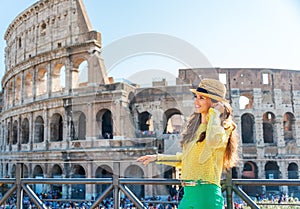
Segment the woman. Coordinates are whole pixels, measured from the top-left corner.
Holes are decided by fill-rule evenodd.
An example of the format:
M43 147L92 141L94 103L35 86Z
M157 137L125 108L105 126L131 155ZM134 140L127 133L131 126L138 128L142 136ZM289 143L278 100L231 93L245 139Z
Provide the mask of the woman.
M232 168L236 164L238 159L237 148L238 143L235 134L236 125L232 120L232 110L229 104L225 98L226 94L226 88L220 81L212 79L203 79L197 89L189 89L195 94L195 102L194 100L195 111L191 116L182 134L182 139L181 144L182 148L182 152L175 155L166 155L162 154L152 155L146 155L136 159L146 165L155 161L160 164L175 166L181 168L182 185L184 186L184 195L179 205L179 209L189 208L206 209L223 209L224 203L220 183L222 172Z

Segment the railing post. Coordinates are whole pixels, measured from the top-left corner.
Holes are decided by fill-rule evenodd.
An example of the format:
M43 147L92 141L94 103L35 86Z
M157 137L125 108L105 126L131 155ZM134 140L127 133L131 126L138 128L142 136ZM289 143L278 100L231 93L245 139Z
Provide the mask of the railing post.
M233 206L233 201L232 196L233 192L232 187L232 172L230 169L228 172L227 170L226 177L225 185L226 189L226 197L227 205L227 209L231 209L235 208Z
M113 188L114 205L114 209L119 209L120 203L120 194L119 183L120 167L120 163L118 162L114 162L113 165L113 181L112 179L113 186L114 190Z
M23 197L23 191L21 183L21 179L23 174L23 163L17 163L16 168L16 183L15 181L17 188L16 192L17 204L17 209L22 209Z

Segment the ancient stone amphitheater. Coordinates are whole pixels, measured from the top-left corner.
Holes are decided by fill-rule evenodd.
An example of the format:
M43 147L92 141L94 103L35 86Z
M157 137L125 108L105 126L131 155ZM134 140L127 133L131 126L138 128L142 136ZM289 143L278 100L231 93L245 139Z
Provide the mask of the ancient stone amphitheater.
M179 132L193 109L193 98L188 89L198 84L200 79L208 77L220 79L228 89L227 97L234 108L234 114L240 133L241 160L239 166L233 169L233 176L240 178L298 178L299 169L300 123L300 71L273 69L208 68L190 69L180 69L178 73L177 84L170 87L165 80L154 82L152 86L142 88L137 84L122 82L115 82L107 74L101 54L101 33L93 31L83 4L82 0L41 0L21 12L9 26L5 34L6 45L5 52L5 73L2 79L3 99L1 116L0 145L0 177L8 176L15 177L17 163L23 163L23 176L32 178L61 177L69 178L110 177L114 174L123 177L178 177L179 170L153 164L147 168L134 161L140 155L160 152L171 153L178 151ZM64 197L90 199L104 190L106 185L53 185L49 186L37 185L35 191L40 192L50 190L57 190L63 193ZM259 188L243 187L250 194L277 191L299 193L298 187L265 187ZM139 195L155 195L168 192L156 186L141 186L131 187Z

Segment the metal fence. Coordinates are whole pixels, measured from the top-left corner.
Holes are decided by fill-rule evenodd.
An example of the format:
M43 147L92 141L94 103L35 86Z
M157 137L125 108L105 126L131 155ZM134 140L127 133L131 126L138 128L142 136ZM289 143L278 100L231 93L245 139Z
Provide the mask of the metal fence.
M0 205L4 204L11 195L16 195L17 203L17 209L22 209L23 197L24 191L39 209L48 209L45 204L32 189L30 185L43 184L47 184L51 185L56 184L93 184L97 185L101 184L105 184L109 185L106 189L93 203L89 208L98 208L99 204L112 192L113 193L114 209L118 209L120 204L120 190L124 193L138 209L145 209L146 207L143 203L126 185L179 185L181 184L180 180L170 179L164 179L156 178L152 179L134 178L120 178L114 174L112 178L45 178L41 179L31 178L22 178L22 164L18 162L16 169L16 178L0 178L0 184L11 184L12 186L5 193L0 201ZM253 209L258 209L260 208L256 202L252 199L239 187L243 185L254 186L300 186L300 179L232 179L230 173L228 173L225 180L221 181L222 191L226 193L226 197L227 209L234 209L233 200L233 192L244 201Z

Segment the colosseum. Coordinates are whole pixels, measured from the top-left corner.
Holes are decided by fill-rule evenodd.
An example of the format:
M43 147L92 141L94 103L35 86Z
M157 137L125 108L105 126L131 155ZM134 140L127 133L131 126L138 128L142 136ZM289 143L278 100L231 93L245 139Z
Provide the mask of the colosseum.
M278 179L291 179L298 178L300 160L298 155L300 143L300 71L280 69L212 68L179 69L176 85L169 86L166 80L153 82L151 87L145 87L127 82L114 82L114 78L108 77L101 54L101 33L93 31L83 4L82 0L40 0L19 14L9 26L5 34L5 73L2 79L2 101L0 143L0 177L16 177L16 163L23 163L23 176L33 178L86 178L119 176L124 177L140 177L149 178L158 177L177 178L180 171L165 166L153 164L145 167L136 162L136 158L144 154L158 153L173 153L179 150L180 130L193 109L193 96L188 89L198 85L202 78L219 78L228 88L227 97L234 110L234 117L240 133L241 162L233 170L233 178ZM34 189L37 193L49 190L58 190L66 198L74 198L91 199L104 191L107 185L36 185ZM248 194L252 195L275 191L299 195L299 188L294 186L274 186L254 188L249 186L243 188ZM140 196L160 195L167 192L167 188L140 185L131 188Z

